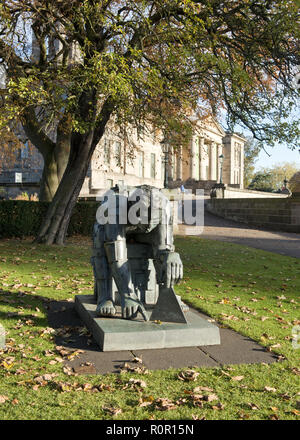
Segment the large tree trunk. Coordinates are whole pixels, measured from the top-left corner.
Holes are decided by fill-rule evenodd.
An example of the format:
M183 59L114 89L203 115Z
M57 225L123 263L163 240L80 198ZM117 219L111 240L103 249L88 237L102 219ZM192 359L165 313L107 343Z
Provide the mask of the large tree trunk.
M52 151L44 156L44 165L41 182L40 183L39 200L42 201L51 202L57 190L59 182L57 171L57 164L54 152Z
M44 167L40 187L39 200L44 201L51 202L57 190L66 168L69 159L71 139L71 121L70 116L66 113L61 119L57 125L56 132L56 142L52 141L42 130L33 108L29 108L24 115L23 127L27 135L35 147L39 150L43 157L44 161Z
M42 224L36 239L39 242L44 242L47 244L63 244L66 235L71 213L80 192L84 179L86 175L91 156L91 142L92 132L89 137L81 142L75 140L72 144L69 162L63 177L59 185L55 195L50 205L45 218Z
M68 163L55 195L49 207L36 238L37 242L41 243L62 245L65 239L73 208L77 200L85 178L87 173L88 167L94 151L104 132L106 124L110 117L112 111L111 106L108 104L102 108L101 123L96 129L92 129L84 135L78 134L72 134L71 145Z

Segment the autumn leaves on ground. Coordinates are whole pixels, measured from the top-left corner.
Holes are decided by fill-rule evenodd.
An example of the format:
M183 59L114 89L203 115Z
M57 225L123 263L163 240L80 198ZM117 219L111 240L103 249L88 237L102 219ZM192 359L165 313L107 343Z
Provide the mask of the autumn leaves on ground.
M70 328L51 329L47 321L46 306L50 299L73 301L74 294L89 294L93 287L92 271L89 263L90 245L87 239L73 240L65 247L49 247L32 244L28 241L0 240L0 322L6 331L6 350L0 350L0 419L7 419L182 419L298 419L300 414L300 390L299 346L293 334L299 325L300 260L273 254L236 245L185 237L177 239L176 244L184 263L184 280L176 290L186 302L208 314L222 324L252 338L278 356L278 361L272 364L236 365L219 368L191 368L162 371L149 371L142 366L139 359L133 359L135 367L125 367L120 375L78 375L64 365L64 361L81 355L80 350L72 350L56 345L55 337L58 333L64 338L69 339L73 336ZM87 332L83 326L79 331Z

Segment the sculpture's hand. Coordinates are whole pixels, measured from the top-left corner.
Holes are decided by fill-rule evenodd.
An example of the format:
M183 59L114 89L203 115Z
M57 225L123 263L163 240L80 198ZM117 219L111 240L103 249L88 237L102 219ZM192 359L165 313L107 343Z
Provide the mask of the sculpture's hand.
M146 311L144 307L135 294L131 293L130 295L126 294L122 295L121 300L122 313L122 317L126 319L134 319L137 315L139 311L142 315L145 321L146 321L150 320L146 313Z
M178 253L174 252L168 252L170 253L165 253L160 256L161 268L161 281L165 287L169 288L178 283L183 277L183 267L182 262Z
M114 316L116 313L116 309L115 309L113 301L109 299L106 299L102 301L97 305L96 313L100 316Z

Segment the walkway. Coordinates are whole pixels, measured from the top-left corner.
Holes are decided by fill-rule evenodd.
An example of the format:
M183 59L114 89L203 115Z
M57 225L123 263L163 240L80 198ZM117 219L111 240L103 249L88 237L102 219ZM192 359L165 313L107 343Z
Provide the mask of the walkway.
M286 232L270 231L260 229L218 217L207 212L205 212L204 221L204 228L196 227L188 227L181 225L179 227L179 235L190 235L191 231L193 235L198 235L206 239L218 240L222 241L235 243L268 251L297 258L300 258L300 234L290 233Z

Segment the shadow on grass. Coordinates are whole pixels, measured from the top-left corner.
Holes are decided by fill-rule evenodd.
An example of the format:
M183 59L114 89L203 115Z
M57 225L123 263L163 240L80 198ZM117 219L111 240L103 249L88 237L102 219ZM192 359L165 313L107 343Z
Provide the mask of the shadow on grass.
M116 373L120 373L121 366L125 363L131 363L133 356L127 351L123 353L119 352L109 354L102 352L86 328L75 310L73 302L62 300L55 300L36 295L27 294L23 292L18 292L4 291L0 289L0 308L7 306L13 307L16 310L12 312L5 312L0 310L0 321L10 319L15 321L17 327L19 319L21 322L22 330L34 330L38 327L46 328L48 326L56 330L55 341L55 345L64 347L75 350L84 350L82 354L72 361L66 361L65 365L67 365L72 368L80 368L80 365L86 361L91 362L95 365L97 374L107 373L111 372ZM26 310L27 305L33 310L37 307L45 312L46 317L39 317L35 316L31 313L24 313L23 309L17 310L18 306ZM30 320L28 326L25 322Z

